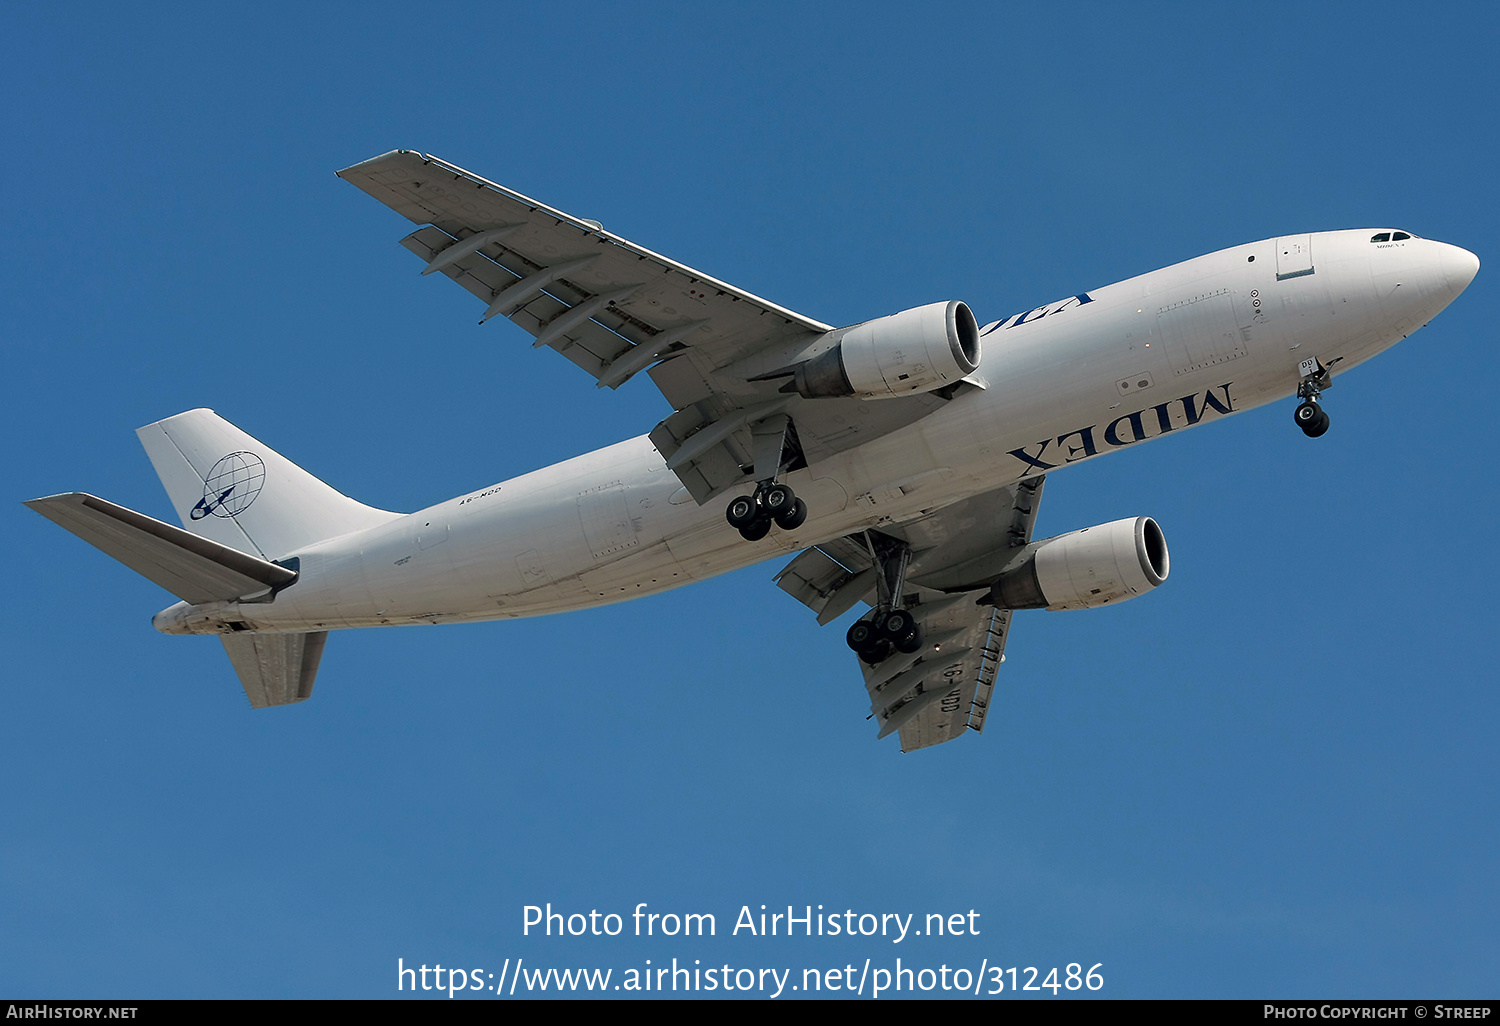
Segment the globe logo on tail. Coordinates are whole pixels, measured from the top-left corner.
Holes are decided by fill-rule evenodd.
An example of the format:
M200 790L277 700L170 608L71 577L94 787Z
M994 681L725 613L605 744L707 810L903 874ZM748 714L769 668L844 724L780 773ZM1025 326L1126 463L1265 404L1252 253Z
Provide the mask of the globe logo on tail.
M197 521L211 514L224 518L232 518L248 507L260 493L265 480L265 465L259 457L250 452L238 451L219 458L206 476L203 498L190 512L191 519Z

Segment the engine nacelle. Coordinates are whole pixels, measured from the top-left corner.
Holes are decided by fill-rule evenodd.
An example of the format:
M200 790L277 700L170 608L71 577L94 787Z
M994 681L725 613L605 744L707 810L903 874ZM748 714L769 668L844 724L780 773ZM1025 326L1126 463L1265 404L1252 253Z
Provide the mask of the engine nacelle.
M1091 608L1132 598L1163 584L1169 574L1169 556L1163 533L1154 520L1142 515L1031 543L995 583L988 599L998 606L1013 609L1045 608L1055 610Z
M978 368L980 358L978 323L967 305L956 300L923 306L841 329L837 343L831 349L796 367L793 387L805 398L857 396L873 399L930 391L955 383Z

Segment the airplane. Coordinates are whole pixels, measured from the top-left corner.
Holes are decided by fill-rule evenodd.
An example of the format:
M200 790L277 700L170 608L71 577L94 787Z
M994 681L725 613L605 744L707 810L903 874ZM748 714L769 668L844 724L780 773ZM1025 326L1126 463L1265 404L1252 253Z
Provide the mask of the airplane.
M1165 537L1155 520L1139 515L1036 541L1032 531L1045 480L1053 471L1295 395L1294 422L1313 439L1330 428L1322 396L1338 376L1421 328L1469 286L1480 264L1472 252L1392 228L1301 233L1240 245L981 324L963 301L941 301L837 328L776 305L430 155L399 149L336 173L418 226L400 244L483 304L481 322L502 316L611 390L644 373L675 411L647 434L402 515L352 500L207 409L190 410L137 430L181 522L181 528L85 493L56 494L26 504L181 598L152 621L165 634L218 634L253 708L293 704L308 699L331 629L489 620L588 608L664 591L779 556L792 556L774 581L827 624L858 606L868 607L845 634L861 668L878 732L909 752L983 729L1015 610L1094 608L1134 598L1164 583L1171 567Z

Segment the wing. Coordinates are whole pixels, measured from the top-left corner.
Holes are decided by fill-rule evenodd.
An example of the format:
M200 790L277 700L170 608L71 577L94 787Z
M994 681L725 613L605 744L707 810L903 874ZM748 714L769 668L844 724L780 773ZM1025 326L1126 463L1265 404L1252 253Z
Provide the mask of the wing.
M913 552L903 602L922 626L924 645L917 653L895 654L873 667L861 662L873 716L880 724L880 738L898 731L904 753L954 739L968 728L983 731L1013 612L987 604L988 589L1008 561L1031 539L1044 478L1036 477L967 499L903 525L882 528L882 533L907 543ZM778 574L777 584L818 613L819 623L828 623L858 603L875 604L878 574L868 538L856 534L803 552Z
M754 461L753 424L779 414L788 413L794 426L790 466L812 463L912 423L943 405L946 399L930 392L873 403L856 398L808 400L778 391L783 379L754 380L798 361L832 327L786 309L611 234L597 222L570 216L431 156L400 149L340 171L338 175L421 226L401 243L425 262L425 273L440 273L461 285L484 304L483 320L502 315L535 337L534 348L550 347L593 376L599 387L616 387L645 369L675 410L650 433L653 442L699 504L752 476Z

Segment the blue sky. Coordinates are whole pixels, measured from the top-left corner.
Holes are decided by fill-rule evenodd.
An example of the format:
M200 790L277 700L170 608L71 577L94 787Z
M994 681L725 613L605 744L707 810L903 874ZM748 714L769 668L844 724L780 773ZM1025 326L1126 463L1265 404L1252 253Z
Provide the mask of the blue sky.
M172 511L132 431L178 411L207 405L352 496L389 509L416 508L650 429L666 406L645 380L609 394L503 322L478 327L472 299L429 278L396 243L408 225L332 172L398 146L434 153L805 314L840 325L939 299L964 299L983 321L1216 249L1291 232L1391 224L1494 257L1498 15L1490 4L952 5L568 5L549 13L488 6L12 6L0 42L8 181L0 266L10 501L0 505L11 582L0 597L5 679L0 742L0 994L46 997L395 997L396 964L629 968L671 961L785 967L1103 964L1106 997L1480 996L1500 972L1496 738L1493 268L1420 334L1336 381L1328 436L1309 442L1284 403L1053 475L1039 519L1046 535L1144 512L1162 522L1173 554L1170 583L1118 609L1018 615L987 732L911 756L874 737L857 668L842 639L770 583L778 562L628 605L540 620L333 635L310 703L252 714L216 640L158 636L148 619L172 598L21 506L23 499L77 488L168 519ZM741 905L918 914L979 911L980 936L888 940L727 936ZM522 937L523 905L716 914L715 939Z

